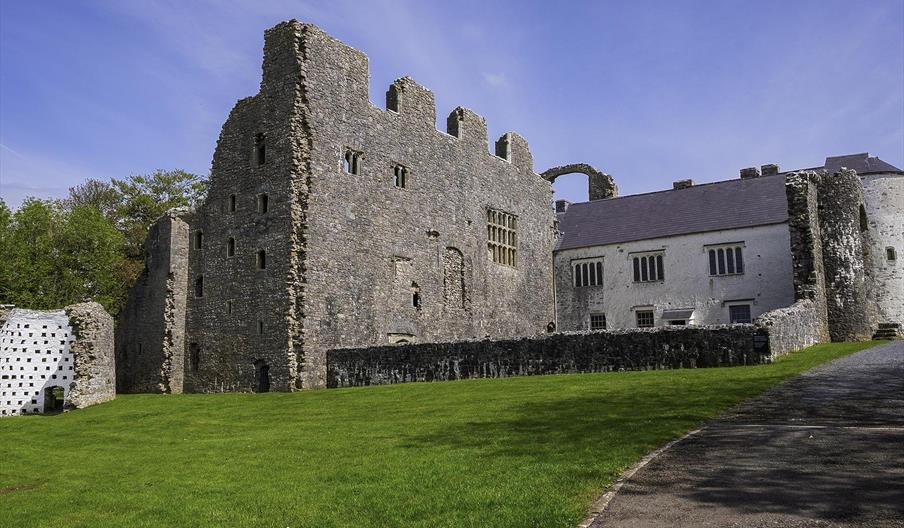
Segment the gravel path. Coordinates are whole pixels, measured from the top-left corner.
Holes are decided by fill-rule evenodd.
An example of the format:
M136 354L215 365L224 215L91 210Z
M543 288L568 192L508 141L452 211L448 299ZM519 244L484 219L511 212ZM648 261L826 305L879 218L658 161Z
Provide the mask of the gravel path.
M712 422L696 434L686 438L634 474L590 527L594 528L682 526L705 527L904 527L904 342L899 341L876 347L826 364L778 386Z

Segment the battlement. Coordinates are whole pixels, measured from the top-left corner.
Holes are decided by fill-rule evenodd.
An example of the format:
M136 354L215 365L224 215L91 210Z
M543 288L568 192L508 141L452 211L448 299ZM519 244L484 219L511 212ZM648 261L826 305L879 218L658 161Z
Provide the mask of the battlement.
M437 130L437 111L434 93L408 76L396 79L385 92L385 106L383 110L370 101L370 74L368 58L366 54L332 37L315 25L289 20L266 30L261 88L261 94L277 97L292 92L336 101L345 112L365 112L379 110L392 114L397 125L419 129L429 128L459 139L462 145L484 149L487 153L520 165L531 163L528 167L532 170L532 157L525 139L513 133L503 134L492 150L489 145L486 120L474 111L458 106L447 117L445 130Z

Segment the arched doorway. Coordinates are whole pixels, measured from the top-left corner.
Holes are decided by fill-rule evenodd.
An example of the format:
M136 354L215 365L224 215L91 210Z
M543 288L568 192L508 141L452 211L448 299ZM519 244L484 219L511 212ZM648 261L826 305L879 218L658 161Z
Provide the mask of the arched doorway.
M261 359L254 362L256 383L256 392L269 392L270 388L270 384L269 365Z

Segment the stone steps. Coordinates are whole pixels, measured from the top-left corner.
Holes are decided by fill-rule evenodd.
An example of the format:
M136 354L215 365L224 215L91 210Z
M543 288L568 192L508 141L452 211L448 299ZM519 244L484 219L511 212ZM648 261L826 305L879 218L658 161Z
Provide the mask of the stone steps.
M901 323L880 323L877 330L873 336L873 339L878 340L887 340L904 339L904 332L902 332Z

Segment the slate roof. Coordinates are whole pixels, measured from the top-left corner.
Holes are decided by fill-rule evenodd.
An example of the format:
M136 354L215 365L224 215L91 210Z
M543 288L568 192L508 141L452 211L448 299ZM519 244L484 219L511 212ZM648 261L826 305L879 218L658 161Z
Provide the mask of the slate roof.
M694 186L682 189L670 190L571 204L559 224L559 229L563 234L557 245L556 250L619 243L703 232L781 223L788 221L784 174L748 179L737 179Z
M895 172L900 173L902 170L876 157L870 157L868 153L860 153L848 155L832 157L827 157L824 168L827 172L832 173L837 171L843 167L854 170L859 174L882 173Z

